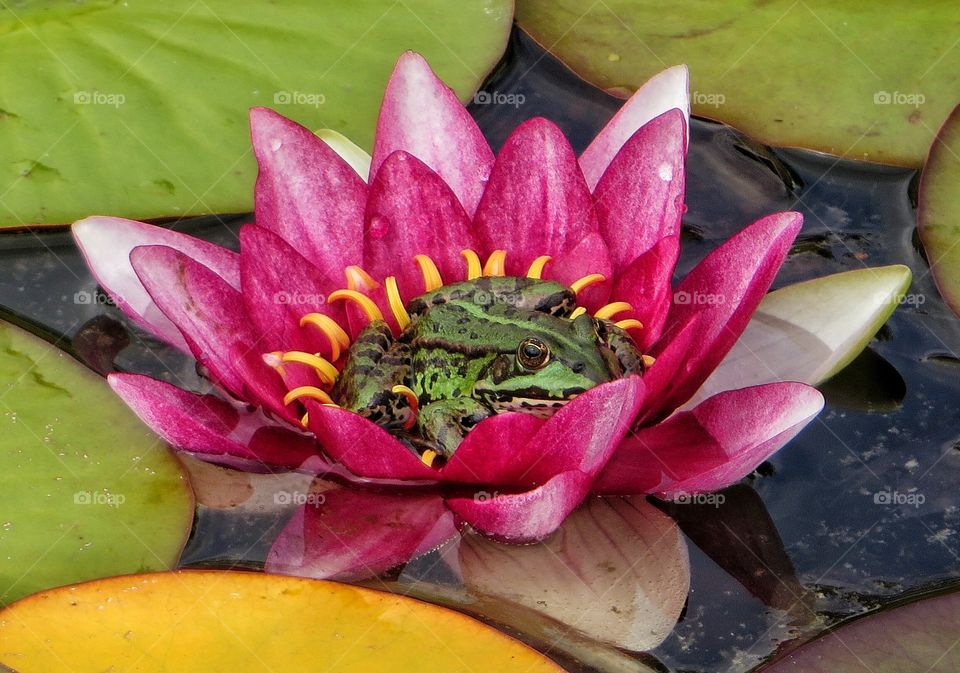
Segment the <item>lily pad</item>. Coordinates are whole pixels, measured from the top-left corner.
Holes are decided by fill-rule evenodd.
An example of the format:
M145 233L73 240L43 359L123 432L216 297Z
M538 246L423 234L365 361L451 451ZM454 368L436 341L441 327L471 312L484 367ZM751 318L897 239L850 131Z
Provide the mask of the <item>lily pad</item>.
M0 472L4 486L0 490L0 604L52 586L115 574L171 568L176 562L192 527L194 504L189 484L178 460L114 394L105 381L47 342L9 324L0 321Z
M333 128L369 149L384 85L399 54L408 48L423 53L441 77L465 99L470 97L503 53L511 25L513 4L510 0L450 3L445 0L373 0L362 3L248 0L243 2L175 0L169 2L90 0L27 1L4 3L0 11L0 62L30 64L22 68L7 68L0 84L0 225L55 224L102 213L139 219L196 214L251 211L255 172L245 111L252 106L270 106L312 128Z
M521 27L588 81L617 95L626 96L655 73L677 63L689 64L693 113L729 123L764 143L780 146L800 146L850 158L914 167L921 165L935 132L960 97L960 50L955 49L956 33L955 8L950 3L866 5L856 0L816 3L775 0L765 2L712 0L693 4L679 0L612 0L586 5L579 0L517 0L517 20Z
M958 106L940 129L932 146L923 172L918 195L918 222L919 232L933 276L942 296L956 314L960 316L960 156L960 106Z
M149 672L205 673L211 670L257 672L285 671L337 673L399 673L482 670L524 673L563 673L561 669L547 658L491 628L458 613L407 598L330 582L243 572L185 571L113 578L45 592L19 602L0 613L0 657L22 673L98 673L107 670Z
M907 293L912 277L909 268L900 264L843 272L787 286L766 295L739 340L686 406L690 407L719 392L777 381L798 381L814 385L821 383L840 371L862 351L897 307L919 299Z
M896 608L877 612L843 625L780 659L770 666L762 669L766 673L833 673L839 671L846 673L899 673L905 671L921 671L925 673L953 673L960 668L960 650L957 646L957 635L960 630L960 591L921 600Z

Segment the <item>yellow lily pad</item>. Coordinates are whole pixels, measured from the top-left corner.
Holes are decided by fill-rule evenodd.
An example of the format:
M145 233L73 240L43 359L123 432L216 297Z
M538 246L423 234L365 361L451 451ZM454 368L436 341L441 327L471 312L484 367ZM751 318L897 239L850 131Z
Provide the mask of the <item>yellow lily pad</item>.
M464 673L479 670L525 673L562 673L562 669L544 656L509 637L462 614L411 599L338 583L255 573L215 571L182 571L110 578L39 593L22 600L0 612L0 661L22 673L101 673L108 671L183 673L218 671L324 673L407 673L429 671Z

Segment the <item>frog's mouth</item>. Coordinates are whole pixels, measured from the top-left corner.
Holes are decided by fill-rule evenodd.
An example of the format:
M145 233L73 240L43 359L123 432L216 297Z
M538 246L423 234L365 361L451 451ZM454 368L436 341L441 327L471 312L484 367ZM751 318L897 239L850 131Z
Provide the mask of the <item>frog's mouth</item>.
M263 359L278 372L286 383L288 376L287 366L306 366L314 371L321 385L300 385L290 388L282 402L287 406L309 398L326 406L339 406L330 394L345 363L344 355L351 343L348 331L329 316L316 312L304 314L299 321L299 327L317 330L324 338L327 346L326 353L297 351L264 353ZM358 265L351 265L344 269L347 287L331 293L326 297L328 303L340 301L350 302L360 309L369 321L385 321L384 314L371 296L382 286ZM493 406L498 411L521 411L538 415L550 415L585 390L565 391L561 398L544 391L527 390L507 393L503 399L495 400ZM460 252L466 263L466 280L471 281L484 276L506 276L506 250L495 250L483 265L475 250L467 249ZM382 294L399 331L406 330L411 323L411 317L402 299L395 275L383 280ZM623 330L643 330L643 324L634 317L613 321L614 316L633 311L632 305L622 301L613 301L595 311L594 317L610 321ZM413 257L423 277L424 293L441 289L445 284L433 259L424 253ZM593 273L572 282L568 286L575 296L587 287L607 281L603 274ZM540 255L530 265L526 274L528 279L540 280L545 267L552 260L549 255ZM568 318L575 319L588 310L581 306L574 309ZM402 386L395 386L395 392L415 397L412 391ZM300 421L304 428L309 428L309 416L304 412ZM646 362L651 365L654 359L644 355Z

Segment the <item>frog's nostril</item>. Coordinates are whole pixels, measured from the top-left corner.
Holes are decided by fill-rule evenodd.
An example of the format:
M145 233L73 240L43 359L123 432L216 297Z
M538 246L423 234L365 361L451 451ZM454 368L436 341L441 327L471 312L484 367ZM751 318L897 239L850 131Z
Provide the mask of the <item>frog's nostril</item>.
M571 368L573 372L578 374L583 372L585 368L585 364L582 362L574 362Z

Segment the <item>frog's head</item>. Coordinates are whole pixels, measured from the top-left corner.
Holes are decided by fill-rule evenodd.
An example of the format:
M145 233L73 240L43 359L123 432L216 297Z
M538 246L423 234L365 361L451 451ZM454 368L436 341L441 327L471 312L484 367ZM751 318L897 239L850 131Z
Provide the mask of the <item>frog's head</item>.
M609 353L597 332L597 322L589 316L583 315L571 320L538 313L524 322L522 333L511 330L515 343L510 352L499 354L479 377L474 387L474 396L483 400L497 411L513 410L547 416L574 397L599 384L616 378L616 374L611 368Z

